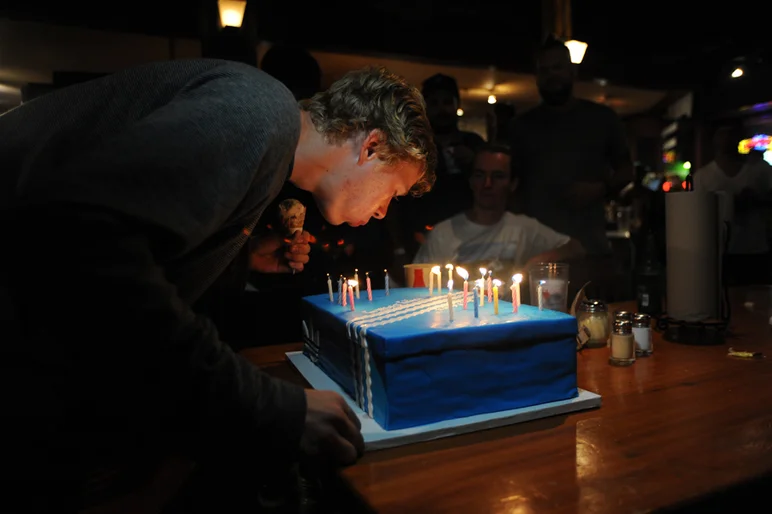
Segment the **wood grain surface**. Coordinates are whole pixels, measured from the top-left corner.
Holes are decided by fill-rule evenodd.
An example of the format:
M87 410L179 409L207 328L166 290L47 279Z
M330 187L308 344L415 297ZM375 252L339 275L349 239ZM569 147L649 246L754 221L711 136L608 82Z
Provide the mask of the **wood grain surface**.
M772 338L770 290L761 288L732 291L733 316L726 344L710 346L691 346L668 342L655 332L654 354L622 369L608 365L608 349L583 350L578 357L579 386L603 395L600 409L370 453L355 465L342 471L342 476L372 510L384 513L508 513L512 514L592 512L597 513L647 512L695 500L772 473ZM244 356L274 374L292 380L302 380L282 358L284 352L300 348L300 344L247 351ZM764 352L767 358L744 360L727 357L727 348ZM622 303L614 309L635 307Z

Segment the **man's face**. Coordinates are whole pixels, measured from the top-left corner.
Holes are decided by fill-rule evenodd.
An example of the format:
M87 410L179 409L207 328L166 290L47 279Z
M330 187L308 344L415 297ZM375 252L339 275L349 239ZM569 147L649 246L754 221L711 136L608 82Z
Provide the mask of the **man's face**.
M453 92L442 90L433 91L425 100L427 105L427 114L433 130L441 133L454 129L457 125L457 116L458 102Z
M543 52L539 55L537 66L537 85L541 96L545 103L552 105L561 105L567 102L571 97L573 85L574 71L569 57L560 49L551 49Z
M474 205L478 208L493 210L505 210L507 205L509 195L515 188L517 182L511 179L510 157L503 153L479 152L475 159L473 171L470 177L470 184L473 194Z
M407 195L412 186L417 182L421 174L420 166L412 162L403 162L392 165L384 163L376 155L377 138L367 137L364 142L350 141L344 145L347 151L340 152L337 162L333 162L323 180L319 191L315 196L316 202L326 220L333 225L347 223L352 226L360 226L365 224L373 217L380 219L385 217L390 203L393 198Z

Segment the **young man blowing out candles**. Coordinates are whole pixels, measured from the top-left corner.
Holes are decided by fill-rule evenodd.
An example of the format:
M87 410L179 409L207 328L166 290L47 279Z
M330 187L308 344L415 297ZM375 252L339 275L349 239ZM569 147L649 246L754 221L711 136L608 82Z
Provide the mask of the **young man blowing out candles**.
M352 463L364 449L358 420L338 394L308 390L268 377L220 342L215 327L192 306L245 245L256 222L287 180L312 193L324 217L332 224L364 225L371 217L384 218L392 197L427 192L433 184L436 155L421 93L400 78L380 68L353 72L299 107L287 88L255 68L225 61L203 60L152 64L48 94L0 116L0 209L4 242L2 277L5 325L12 331L4 336L2 385L3 425L14 433L3 442L3 465L22 483L50 482L35 492L50 492L58 508L93 470L137 455L137 443L171 438L195 458L265 468L297 457L297 451L341 464ZM308 260L308 234L302 233L287 247L280 236L259 241L251 264L264 272L301 271ZM282 330L265 319L266 331Z

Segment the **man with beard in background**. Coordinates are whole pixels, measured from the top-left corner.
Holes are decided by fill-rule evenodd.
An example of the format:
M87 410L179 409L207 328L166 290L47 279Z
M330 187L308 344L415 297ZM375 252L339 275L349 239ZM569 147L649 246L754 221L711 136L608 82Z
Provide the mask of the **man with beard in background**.
M542 103L514 120L511 130L512 165L522 180L512 204L551 228L580 242L590 256L602 256L610 254L610 246L606 234L604 211L605 202L616 197L621 190L633 180L634 172L622 124L613 110L606 106L573 97L575 70L565 43L555 38L549 38L537 51L537 83Z

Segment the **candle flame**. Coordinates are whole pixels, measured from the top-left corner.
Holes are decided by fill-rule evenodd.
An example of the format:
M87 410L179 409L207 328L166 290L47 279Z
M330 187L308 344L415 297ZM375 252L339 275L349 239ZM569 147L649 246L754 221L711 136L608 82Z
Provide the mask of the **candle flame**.
M479 270L481 274L484 278L484 276L487 272L487 269L485 268L479 268Z
M518 274L513 275L512 279L514 283L521 283L523 279L523 275L518 273Z
M356 280L348 280L347 282L350 287L355 287L358 285L358 281Z
M369 277L369 272L365 272L367 278L368 275Z
M439 267L438 265L431 268L431 273L435 274L436 275L440 275L440 265Z
M467 271L464 268L460 267L456 267L455 269L458 274L466 281L468 279L469 275Z
M539 285L543 285L547 283L546 282L545 280L540 280L539 283Z
M453 281L451 278L448 282L447 286L449 290L451 290L453 286Z
M492 276L492 270L488 270L489 277L490 276Z
M492 284L497 287L501 286L501 281L497 279L493 279Z
M445 268L449 270L453 270L454 268L454 267L451 263L445 265Z

